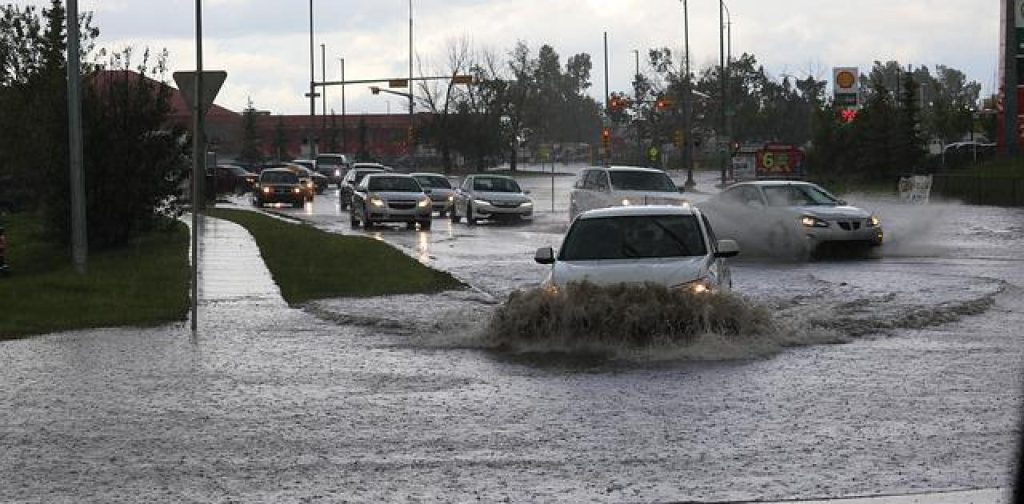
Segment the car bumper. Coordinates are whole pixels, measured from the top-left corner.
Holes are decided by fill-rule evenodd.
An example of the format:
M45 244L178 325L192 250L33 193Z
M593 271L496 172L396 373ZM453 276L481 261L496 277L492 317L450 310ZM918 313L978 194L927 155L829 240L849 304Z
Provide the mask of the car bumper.
M872 245L881 245L884 239L884 233L881 227L863 227L859 229L846 230L832 223L829 228L817 228L806 231L806 235L810 241L815 243L836 242L853 242L866 243Z
M396 209L388 207L383 207L379 208L368 208L368 218L376 222L417 222L431 219L431 209L427 207L422 208L418 207L411 209Z
M524 219L532 219L533 215L533 205L525 206L521 205L514 207L506 207L489 204L484 205L478 204L474 204L473 209L474 216L479 219L500 218L509 218L518 217Z

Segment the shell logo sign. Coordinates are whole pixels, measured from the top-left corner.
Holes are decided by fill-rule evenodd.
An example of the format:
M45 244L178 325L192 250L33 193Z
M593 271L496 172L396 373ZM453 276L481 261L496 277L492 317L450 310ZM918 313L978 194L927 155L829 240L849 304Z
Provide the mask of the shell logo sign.
M848 107L856 107L859 103L859 70L855 67L835 67L833 70L833 94L834 102L837 106Z

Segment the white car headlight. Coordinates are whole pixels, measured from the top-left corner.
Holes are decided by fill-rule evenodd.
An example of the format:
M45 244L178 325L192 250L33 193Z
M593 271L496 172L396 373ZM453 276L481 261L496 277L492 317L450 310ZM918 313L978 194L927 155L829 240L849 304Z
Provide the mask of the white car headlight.
M621 201L621 205L624 206L628 206L632 205L632 201L627 198Z
M369 200L370 204L376 207L383 207L384 205L384 201L378 197L374 196L369 198Z
M449 203L454 201L454 195L449 195L447 199Z
M424 197L418 201L417 206L421 208L429 207L431 205L431 201L429 197Z
M520 206L527 207L531 207L533 206L533 202L531 201L525 201L520 204Z
M873 215L869 217L867 221L868 227L878 227L880 224L880 220L875 216Z
M334 172L334 176L336 177L340 177L341 175L341 171L336 169Z
M715 286L705 278L701 278L699 279L674 286L673 288L682 290L696 294L706 294L716 292Z
M490 201L479 199L474 199L473 202L476 205L491 205Z
M802 216L800 223L805 227L827 227L829 226L828 222L816 217L810 216Z

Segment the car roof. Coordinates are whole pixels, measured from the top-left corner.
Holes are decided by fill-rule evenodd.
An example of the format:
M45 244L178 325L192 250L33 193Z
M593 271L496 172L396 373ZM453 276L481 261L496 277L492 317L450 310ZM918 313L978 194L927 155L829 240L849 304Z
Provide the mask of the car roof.
M815 186L817 185L806 181L783 179L774 179L772 180L758 180L738 182L730 185L727 189L729 188L746 185L763 187L766 186L795 185L804 185Z
M371 172L366 175L366 178L389 178L412 178L412 175L408 174L389 172Z
M682 206L666 205L643 205L631 206L609 207L590 210L579 214L578 219L637 216L654 215L696 215L700 212L692 205L686 204Z
M413 172L415 173L410 173L409 175L414 177L419 176L425 176L438 177L447 178L444 174L431 172Z
M483 178L498 178L503 179L516 180L514 178L506 175L490 174L483 173L481 174L473 174L466 177Z
M647 167L627 166L622 166L615 165L607 167L598 167L596 168L604 169L608 171L629 172L637 172L660 173L664 173L664 171L660 169Z
M269 168L261 171L260 174L261 175L268 173L286 173L294 175L298 175L293 170L286 168Z

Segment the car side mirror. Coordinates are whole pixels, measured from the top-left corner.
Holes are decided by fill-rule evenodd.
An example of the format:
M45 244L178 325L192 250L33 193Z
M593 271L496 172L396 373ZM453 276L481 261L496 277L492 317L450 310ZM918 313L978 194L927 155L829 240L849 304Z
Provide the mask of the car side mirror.
M840 206L845 206L848 204L847 201L841 199L837 201L837 204Z
M531 191L529 190L524 190L523 193L526 194L531 194Z
M537 249L535 255L535 262L542 264L552 264L555 262L553 249L550 247L544 247Z
M718 241L717 246L718 250L715 254L715 258L724 258L733 257L739 254L740 250L738 244L734 240L728 239L723 239Z

